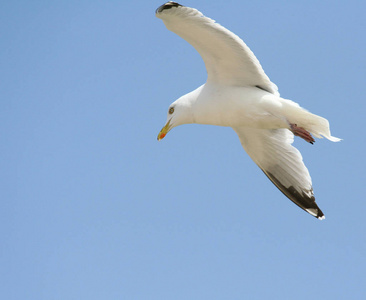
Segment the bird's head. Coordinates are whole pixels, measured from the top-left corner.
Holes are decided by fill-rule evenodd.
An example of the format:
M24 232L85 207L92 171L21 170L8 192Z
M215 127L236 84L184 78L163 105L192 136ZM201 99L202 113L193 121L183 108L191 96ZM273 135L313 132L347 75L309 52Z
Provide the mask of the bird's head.
M167 115L167 120L165 125L161 130L158 135L157 139L159 141L164 138L169 131L173 128L180 125L185 124L194 123L194 121L191 107L190 102L186 101L185 102L184 96L172 103L169 107Z

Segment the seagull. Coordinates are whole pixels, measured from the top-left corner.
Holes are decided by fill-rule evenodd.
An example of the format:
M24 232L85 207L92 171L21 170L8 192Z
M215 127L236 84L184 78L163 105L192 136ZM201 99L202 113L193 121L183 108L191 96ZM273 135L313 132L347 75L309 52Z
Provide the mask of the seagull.
M277 87L265 73L256 57L246 44L235 34L193 8L186 7L176 2L169 1L156 9L156 17L162 19L167 29L177 34L193 46L199 53L204 61L208 76L206 83L175 101L169 106L166 123L159 133L157 139L162 140L170 130L178 125L195 123L231 127L236 132L245 151L279 190L299 207L318 219L325 219L324 215L315 201L310 174L303 162L301 153L292 145L295 135L312 144L316 141L312 137L320 138L324 137L334 142L341 139L331 136L328 120L309 112L293 101L281 98Z

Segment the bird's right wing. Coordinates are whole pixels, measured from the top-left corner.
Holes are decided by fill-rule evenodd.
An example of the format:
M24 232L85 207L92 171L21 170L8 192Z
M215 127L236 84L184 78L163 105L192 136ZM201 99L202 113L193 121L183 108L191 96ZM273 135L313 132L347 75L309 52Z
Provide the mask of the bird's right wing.
M213 20L205 16L196 9L183 6L175 2L168 2L156 9L156 17L162 19L167 28L175 33L184 39L194 47L200 54L204 61L208 75L207 81L230 86L256 86L273 94L279 95L277 86L271 82L265 73L256 57L246 44L236 35Z
M306 167L303 162L301 154L296 148L291 145L294 139L294 135L287 129L258 129L243 127L235 127L234 129L238 135L242 145L245 150L253 160L261 169L266 175L277 187L285 195L292 201L307 212L319 219L323 219L324 215L317 205L313 193L311 177Z

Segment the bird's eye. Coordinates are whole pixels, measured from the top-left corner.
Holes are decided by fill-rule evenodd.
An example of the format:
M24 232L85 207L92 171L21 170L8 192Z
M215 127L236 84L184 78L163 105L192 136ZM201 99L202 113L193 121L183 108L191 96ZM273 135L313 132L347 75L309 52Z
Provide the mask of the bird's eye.
M174 112L174 108L172 106L169 110L169 114L173 114Z

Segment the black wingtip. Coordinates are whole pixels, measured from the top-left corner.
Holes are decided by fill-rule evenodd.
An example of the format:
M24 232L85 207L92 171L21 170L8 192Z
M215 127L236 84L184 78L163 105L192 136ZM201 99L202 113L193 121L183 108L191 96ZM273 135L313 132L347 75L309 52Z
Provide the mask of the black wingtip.
M317 217L317 219L321 220L325 219L325 217L322 211L318 208L318 213L316 217Z
M322 221L325 217L323 213L317 205L312 190L308 191L310 195L304 192L300 193L292 186L286 187L280 183L280 182L272 173L262 170L265 174L284 195L288 197L291 201L304 210L313 216Z
M316 202L314 207L314 204L311 208L307 208L301 207L302 206L298 205L302 208L307 212L318 219L321 220L325 219L325 217L323 213L316 204Z
M156 14L161 12L166 9L172 9L170 8L175 7L184 6L176 2L170 1L166 3L157 8L155 12Z
M322 220L326 219L325 218L324 214L320 215L322 216L317 216L317 219Z

